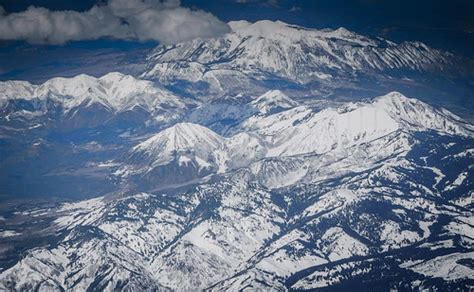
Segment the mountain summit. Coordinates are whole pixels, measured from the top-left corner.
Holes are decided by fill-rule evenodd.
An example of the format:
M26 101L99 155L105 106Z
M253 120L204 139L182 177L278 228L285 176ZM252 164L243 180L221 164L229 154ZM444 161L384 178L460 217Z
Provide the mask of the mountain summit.
M431 48L419 42L406 42L398 44L379 38L367 38L342 28L334 30L321 30L304 28L279 21L262 20L254 23L243 21L230 22L231 32L221 37L207 40L198 39L169 46L158 46L148 57L148 65L142 77L148 79L158 80L166 84L174 84L180 80L192 83L208 83L209 89L205 92L219 95L237 92L238 88L249 90L268 85L258 81L265 79L283 79L281 81L307 85L316 82L329 85L342 80L351 80L356 75L370 76L377 74L399 75L405 72L417 72L441 69L447 67L450 62L450 55ZM195 92L197 88L189 88Z
M96 198L19 212L8 222L10 230L2 231L2 237L14 242L24 239L25 217L46 228L30 236L37 238L54 238L54 242L27 250L0 274L0 290L38 289L59 290L109 289L205 289L217 291L275 287L282 290L346 287L355 281L368 282L383 288L466 287L472 279L470 260L473 256L471 240L472 197L473 127L452 114L396 92L362 102L350 102L320 110L297 104L278 90L247 101L251 106L265 105L241 122L232 126L236 133L230 136L221 136L204 126L187 122L176 123L146 138L132 138L134 145L112 159L83 166L97 175L105 169L116 183L118 190ZM264 109L273 104L278 104L278 111Z
M431 93L437 87L452 98L455 94L452 85L466 76L444 79L451 70L452 56L417 42L394 43L380 38L365 37L342 28L318 30L267 20L253 23L245 21L229 22L230 31L223 36L158 46L148 55L147 67L140 78L114 72L98 78L86 75L69 78L54 78L38 86L22 81L0 82L0 199L13 198L0 209L0 291L256 291L348 290L407 291L417 290L454 291L471 289L474 278L474 204L474 125L438 105Z

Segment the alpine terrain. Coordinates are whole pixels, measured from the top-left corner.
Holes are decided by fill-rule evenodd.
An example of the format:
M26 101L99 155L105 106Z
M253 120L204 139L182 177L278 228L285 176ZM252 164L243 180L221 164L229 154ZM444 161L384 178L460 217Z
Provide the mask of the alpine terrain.
M454 114L456 107L442 100L447 95L457 93L442 87L455 79L472 80L472 72L460 69L460 58L418 42L397 43L377 37L365 37L342 28L334 30L316 30L274 21L235 21L228 23L231 30L222 36L158 46L149 53L145 70L136 76L113 72L101 77L82 75L70 78L53 78L39 85L21 81L0 81L0 190L2 205L0 209L0 291L212 291L399 290L468 291L474 288L474 127L471 116Z

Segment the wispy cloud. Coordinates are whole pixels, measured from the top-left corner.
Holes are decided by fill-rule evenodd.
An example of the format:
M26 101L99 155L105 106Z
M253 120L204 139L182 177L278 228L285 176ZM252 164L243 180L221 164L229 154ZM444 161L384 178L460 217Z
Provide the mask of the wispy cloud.
M140 0L110 0L106 3L94 6L89 10L83 12L75 11L52 11L45 8L32 6L22 12L6 14L4 9L0 6L0 40L23 40L33 43L62 44L69 41L82 40L92 40L106 37L118 39L129 39L142 41L153 40L166 44L170 44L197 38L214 37L229 31L229 27L213 15L201 10L193 10L180 6L180 1Z
M301 11L301 7L297 6L292 6L289 10L289 12L297 12Z

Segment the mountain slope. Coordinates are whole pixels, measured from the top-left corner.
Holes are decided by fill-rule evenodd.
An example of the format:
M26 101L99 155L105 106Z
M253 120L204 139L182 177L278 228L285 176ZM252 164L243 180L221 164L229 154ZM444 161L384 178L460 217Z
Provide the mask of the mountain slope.
M130 76L115 72L97 78L82 74L72 78L53 78L40 85L35 85L25 82L10 81L0 82L0 111L2 115L0 119L3 124L16 126L17 123L23 123L25 127L36 125L63 127L68 130L86 127L96 127L108 123L114 125L122 125L147 122L150 124L164 122L176 119L192 102L179 97L167 90L150 81L140 80ZM51 120L59 122L52 124Z
M343 148L366 143L378 139L395 131L420 131L433 130L448 134L454 134L466 136L473 136L473 126L461 121L458 117L439 111L420 101L408 98L396 92L377 98L373 102L354 104L348 104L338 108L330 108L317 112L303 106L298 107L259 119L249 119L242 125L246 130L257 133L272 146L269 155L276 156L282 156L309 153L323 153L339 148Z
M219 38L207 40L195 40L170 46L159 46L148 56L148 67L140 77L148 79L155 79L167 84L177 84L177 86L190 86L186 83L180 84L179 80L197 84L188 90L194 93L200 93L202 89L197 85L207 83L209 89L202 92L218 95L239 93L238 89L257 92L267 85L263 81L267 80L275 86L274 80L280 80L280 85L284 86L288 81L299 84L307 84L314 82L325 84L336 83L341 80L348 82L358 74L385 73L389 75L403 72L407 70L415 72L433 70L448 67L450 62L450 55L430 48L420 42L406 42L398 44L379 38L368 38L348 31L342 28L335 30L323 30L309 29L276 21L263 20L253 23L244 21L230 22L231 32Z
M132 151L134 153L143 153L148 158L153 160L155 164L160 164L168 162L172 159L173 155L181 153L193 152L194 155L203 157L205 159L223 145L223 138L206 128L197 124L187 123L179 123L167 129L166 129L135 147Z
M114 72L99 78L83 75L72 78L54 78L38 86L16 80L0 83L0 196L30 191L48 198L0 204L0 291L81 291L170 291L178 290L235 291L352 290L468 290L473 287L474 219L474 126L450 112L395 92L362 101L361 96L376 96L377 89L403 84L415 87L417 75L434 84L442 74L450 71L452 56L416 42L398 44L378 38L369 38L344 30L315 30L273 21L250 22L230 22L231 32L217 39L199 39L170 46L158 46L148 58L148 70L142 75L147 81ZM332 93L348 91L353 98ZM66 192L66 202L55 200Z
M86 75L80 75L70 78L53 78L40 85L34 85L27 82L9 81L4 81L0 83L0 87L2 94L1 100L3 104L13 99L37 100L42 101L48 99L52 99L60 102L66 111L83 103L100 103L118 111L133 107L138 104L150 110L161 104L167 104L178 107L184 107L183 103L169 92L159 87L151 82L136 79L131 76L122 74L117 72L113 72L98 78Z
M268 92L258 97L250 103L255 109L264 114L270 114L279 111L291 108L297 106L297 103L291 99L279 90L273 90Z
M52 228L67 235L56 248L44 247L26 255L24 259L0 275L0 285L26 289L33 282L60 288L79 287L93 289L99 287L116 287L119 280L135 289L146 287L167 287L173 289L201 289L220 290L252 288L307 289L326 287L342 288L354 281L372 285L378 289L414 289L432 287L443 289L466 288L473 279L469 263L472 253L472 212L463 202L471 196L467 190L472 189L472 157L460 163L457 157L474 146L471 139L448 135L442 136L425 132L413 137L407 151L394 152L387 148L396 137L386 138L381 146L377 144L353 147L350 158L360 169L350 168L340 172L343 162L324 164L322 171L305 184L294 183L286 187L270 190L260 184L249 169L241 169L217 181L202 184L185 192L110 196L64 205L56 209L40 209L30 214L37 220L54 220ZM305 157L306 161L325 163L334 157L335 153L327 153L319 156ZM142 277L139 282L126 280L137 277L119 270L123 264ZM449 181L467 171L469 178L457 185ZM81 266L92 264L99 273L82 274ZM50 283L51 270L64 270L65 277L54 276L55 282ZM40 271L34 269L38 254L42 254ZM387 149L374 157L370 148ZM368 150L365 157L356 151ZM429 147L434 141L439 142L435 148ZM27 272L31 281L23 281ZM439 179L440 173L450 177ZM392 274L397 274L397 280L393 282ZM445 186L453 186L448 193ZM441 266L449 266L452 273ZM100 246L107 246L103 253Z
M406 127L413 130L423 130L430 129L450 134L454 134L468 136L472 136L473 130L474 130L472 126L464 121L459 117L444 109L438 110L416 99L410 99L397 92L393 92L377 98L373 106L382 108L394 119Z
M395 91L385 96L379 97L371 101L356 104L350 103L337 108L330 108L318 111L292 103L286 103L293 107L285 110L279 105L279 112L262 116L261 110L246 120L241 127L242 132L229 137L220 136L208 128L193 123L179 123L163 131L134 147L120 168L115 172L122 180L132 176L138 176L138 182L145 177L148 182L163 186L193 180L213 174L229 172L239 168L249 166L255 169L259 175L268 171L267 175L279 174L272 181L287 181L291 184L311 175L315 168L311 163L318 165L316 161L304 164L305 171L301 170L302 165L298 162L291 162L291 157L305 155L319 155L331 152L343 158L354 148L370 147L366 145L379 145L387 140L394 140L390 143L408 151L409 136L418 131L436 131L442 134L472 137L474 128L453 115L433 108L426 104L406 97ZM267 163L266 159L258 166L259 161L268 158L276 158L280 160L287 160L289 164ZM273 92L250 102L253 106L257 100L262 105L262 99L271 96ZM272 185L266 177L266 186ZM281 167L280 172L273 167ZM376 152L384 153L381 149ZM269 104L264 102L265 107Z

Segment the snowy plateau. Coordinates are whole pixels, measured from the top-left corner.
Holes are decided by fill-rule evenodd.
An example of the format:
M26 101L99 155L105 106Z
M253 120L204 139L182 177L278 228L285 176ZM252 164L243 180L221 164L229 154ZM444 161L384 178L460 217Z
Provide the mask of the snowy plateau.
M39 85L20 80L0 82L0 287L0 291L303 291L307 290L342 291L474 290L474 124L425 98L404 93L407 75L414 84L431 76L451 76L458 64L454 55L430 48L419 42L395 43L387 40L362 36L342 28L335 30L314 30L275 21L229 22L232 31L219 38L194 40L173 45L159 45L149 54L145 71L136 76L113 72L101 77L82 75L70 78L53 78Z

